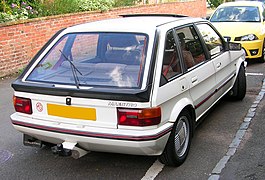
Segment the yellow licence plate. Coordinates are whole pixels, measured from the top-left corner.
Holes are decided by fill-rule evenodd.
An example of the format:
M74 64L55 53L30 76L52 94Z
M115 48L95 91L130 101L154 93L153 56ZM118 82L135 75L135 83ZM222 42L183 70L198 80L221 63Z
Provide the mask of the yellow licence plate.
M92 108L77 107L61 105L49 104L47 104L47 107L48 115L56 116L60 117L76 119L89 120L96 121L96 109Z

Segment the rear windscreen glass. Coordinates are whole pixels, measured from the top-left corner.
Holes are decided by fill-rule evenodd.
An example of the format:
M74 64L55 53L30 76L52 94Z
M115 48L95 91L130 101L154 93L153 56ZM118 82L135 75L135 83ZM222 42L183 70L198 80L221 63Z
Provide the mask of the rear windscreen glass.
M147 45L148 41L147 35L134 33L80 33L76 34L68 34L64 36L54 45L37 65L26 79L28 81L41 82L46 83L82 86L104 86L108 87L112 86L117 87L136 88L140 88L142 79L145 62Z

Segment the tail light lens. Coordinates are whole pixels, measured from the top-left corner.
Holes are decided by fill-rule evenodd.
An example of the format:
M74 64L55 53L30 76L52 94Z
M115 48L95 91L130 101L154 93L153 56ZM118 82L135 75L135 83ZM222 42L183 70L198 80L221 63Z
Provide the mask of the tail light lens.
M24 98L13 96L13 101L14 107L17 113L18 112L29 114L32 114L31 100L27 98Z
M156 125L160 123L161 121L161 109L160 107L157 107L153 108L135 109L118 108L117 110L118 114L118 123L119 125L138 126L147 126Z

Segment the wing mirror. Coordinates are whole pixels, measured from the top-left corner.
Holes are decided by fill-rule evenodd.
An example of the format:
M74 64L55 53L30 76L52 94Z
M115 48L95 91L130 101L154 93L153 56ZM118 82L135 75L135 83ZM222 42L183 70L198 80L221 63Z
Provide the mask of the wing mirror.
M239 43L230 42L228 44L229 46L229 50L241 50L242 48L241 44Z
M230 42L231 41L231 37L229 36L224 36L224 38L226 42L226 50L232 50L237 51L242 49L242 47L240 43Z
M227 50L238 51L239 51L243 48L242 47L240 43L231 42L227 42Z

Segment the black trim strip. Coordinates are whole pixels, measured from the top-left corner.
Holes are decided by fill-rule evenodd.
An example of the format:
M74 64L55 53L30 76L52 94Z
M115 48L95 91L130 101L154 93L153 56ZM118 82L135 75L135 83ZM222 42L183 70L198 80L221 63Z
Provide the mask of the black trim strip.
M236 76L236 73L234 73L233 76L232 76L228 79L219 87L213 92L203 100L199 103L196 105L195 104L195 109L197 109L198 108L208 100L216 93L220 90L230 81Z
M74 97L99 99L120 101L122 99L123 101L138 102L149 102L150 96L151 86L147 86L146 90L135 89L113 88L95 88L97 87L90 89L73 89L61 87L61 88L56 87L50 84L41 84L24 82L23 83L21 79L17 79L16 81L12 83L12 86L15 91L30 93L42 94L44 95L65 96L63 97L69 96Z
M116 135L101 133L86 132L82 131L70 130L60 128L56 128L45 126L38 125L29 123L21 122L12 120L12 122L14 125L21 126L34 129L48 131L56 133L62 133L66 134L82 136L96 138L100 138L117 140L136 141L147 141L154 140L158 139L167 134L172 131L173 124L172 122L172 126L154 135L142 136L130 136L120 135Z

